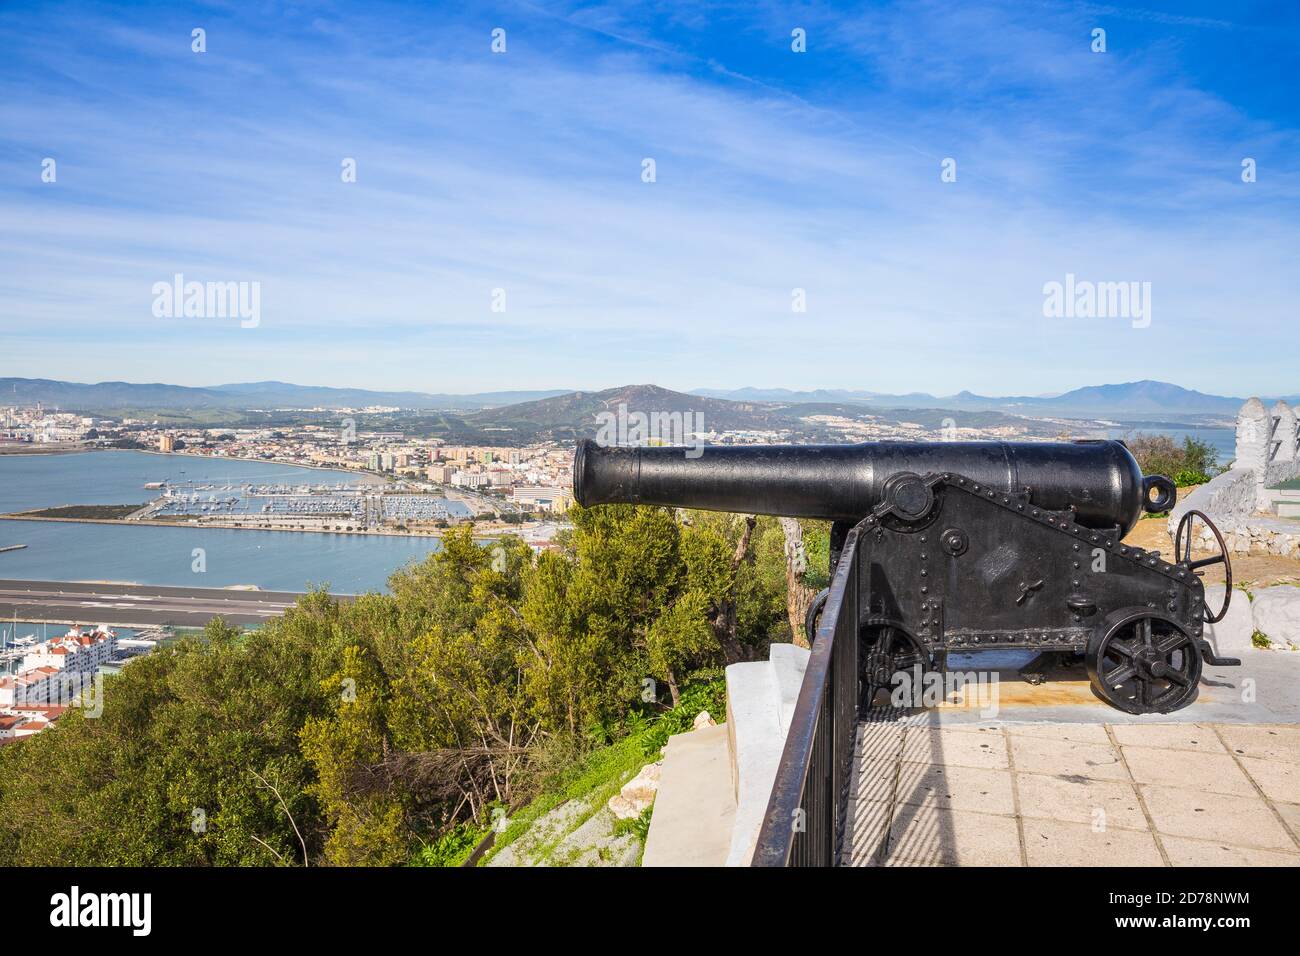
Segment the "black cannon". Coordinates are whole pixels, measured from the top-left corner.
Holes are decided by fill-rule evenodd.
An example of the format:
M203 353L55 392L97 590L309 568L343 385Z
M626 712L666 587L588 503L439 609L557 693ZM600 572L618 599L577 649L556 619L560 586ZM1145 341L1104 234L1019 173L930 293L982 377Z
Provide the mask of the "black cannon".
M862 707L870 707L900 672L946 670L949 653L1017 649L1084 657L1093 690L1102 700L1131 713L1169 713L1194 701L1203 663L1234 666L1239 660L1217 657L1203 634L1204 623L1222 620L1231 596L1231 570L1221 536L1204 514L1188 511L1177 529L1174 561L1122 542L1144 512L1167 511L1177 499L1174 484L1163 476L1145 476L1122 441L1090 440L1071 442L872 442L850 445L658 447L602 447L588 440L578 444L574 466L574 495L579 504L632 503L831 520L831 568L836 567L848 530L858 526L859 686ZM1199 569L1223 562L1229 585L1217 614L1206 607ZM1193 522L1199 518L1220 542L1218 555L1192 560ZM808 619L811 641L817 608L826 600L823 592Z

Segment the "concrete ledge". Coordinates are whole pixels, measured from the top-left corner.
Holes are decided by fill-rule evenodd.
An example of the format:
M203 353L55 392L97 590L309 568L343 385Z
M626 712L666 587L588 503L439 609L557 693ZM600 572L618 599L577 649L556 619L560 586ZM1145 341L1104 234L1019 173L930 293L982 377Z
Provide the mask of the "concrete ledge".
M792 718L810 654L810 650L791 644L772 644L769 649L769 657L776 680L779 702L779 720L783 742Z
M671 737L666 745L659 786L642 859L642 867L689 866L723 866L730 848L736 807L728 772L729 753L727 726L710 726Z
M772 644L769 661L730 665L726 670L729 736L736 807L735 824L727 866L748 866L769 800L789 724L810 652L790 644Z

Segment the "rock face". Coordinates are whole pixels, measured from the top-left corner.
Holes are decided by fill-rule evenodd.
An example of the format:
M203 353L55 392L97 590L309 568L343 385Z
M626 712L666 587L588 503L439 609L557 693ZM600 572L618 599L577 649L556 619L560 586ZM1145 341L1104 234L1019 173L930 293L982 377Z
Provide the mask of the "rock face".
M617 819L632 819L640 816L642 812L653 804L658 789L662 764L662 760L647 765L614 796L608 802L608 808Z
M1235 457L1235 467L1262 470L1269 460L1269 448L1272 431L1272 419L1260 399L1252 397L1240 409L1237 417Z
M1297 456L1297 417L1294 410L1284 400L1278 400L1271 410L1271 414L1274 424L1272 440L1274 445L1273 461L1294 461Z
M579 826L584 815L590 812L590 807L581 800L573 800L562 804L536 820L528 830L512 843L499 851L488 861L487 866L524 866L543 865L550 847L563 841L568 834Z
M616 795L607 806L598 806L590 795L562 803L533 822L531 826L515 840L495 853L485 865L491 867L510 866L619 867L636 866L641 850L641 840L633 833L615 833L616 820L638 816L653 800L658 784L659 764L650 764L623 787L629 795L627 816L620 815L613 808L614 802L624 799L622 794Z
M1253 649L1252 636L1255 629L1251 601L1245 592L1238 590L1233 594L1226 616L1218 624L1206 624L1205 635L1219 657L1239 657L1244 653ZM1212 585L1205 588L1205 604L1213 613L1217 613L1223 602L1224 590L1223 585Z
M1281 585L1263 589L1255 593L1252 609L1255 629L1267 636L1275 647L1300 649L1300 587L1289 585Z

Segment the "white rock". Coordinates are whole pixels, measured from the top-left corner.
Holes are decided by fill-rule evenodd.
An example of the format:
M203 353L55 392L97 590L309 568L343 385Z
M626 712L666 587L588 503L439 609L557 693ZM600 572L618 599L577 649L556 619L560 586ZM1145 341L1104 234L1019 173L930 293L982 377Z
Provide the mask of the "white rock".
M701 711L694 720L693 725L693 729L700 729L701 727L716 726L716 722L711 716L708 711Z
M1300 587L1289 585L1280 585L1259 590L1254 593L1252 608L1255 629L1267 636L1274 646L1300 648Z
M608 808L618 819L629 819L637 817L647 808L653 804L659 784L662 761L648 764L631 780L624 784L620 792L608 801Z
M621 794L615 794L607 803L608 808L618 820L631 819L639 816L641 811L630 801L621 796Z
M1255 627L1250 599L1242 590L1234 590L1226 616L1219 623L1205 625L1205 635L1219 657L1237 657L1253 649L1252 638ZM1218 613L1224 597L1224 587L1219 584L1205 587L1205 605L1213 613Z

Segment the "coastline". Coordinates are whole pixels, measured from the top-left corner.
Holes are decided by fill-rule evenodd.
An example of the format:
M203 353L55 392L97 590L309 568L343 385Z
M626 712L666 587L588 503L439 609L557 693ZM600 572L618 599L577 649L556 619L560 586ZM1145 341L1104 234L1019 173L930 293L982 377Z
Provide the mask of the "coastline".
M383 529L368 529L340 530L313 528L262 527L230 522L198 522L145 519L132 520L126 519L79 518L48 517L19 512L0 514L0 520L9 520L81 524L98 524L179 528L190 529L217 529L266 532L270 531L306 534L360 535L418 538L440 538L453 528L416 531L402 531ZM513 534L523 537L518 531L525 526L486 527L474 525L474 539L494 540L499 537Z
M95 451L124 450L125 449L110 449L86 447L82 446L74 447L47 447L43 445L28 445L19 450L11 450L6 446L0 446L0 457L34 457L46 455L73 454Z
M89 451L130 451L162 457L183 457L207 461L235 461L271 465L282 465L291 467L330 472L350 476L357 476L373 479L378 484L386 483L388 478L365 469L351 469L335 466L302 463L295 461L288 461L275 458L269 459L216 455L205 455L184 451L162 452L155 449L126 449L107 448L103 449L83 449Z
M114 452L127 452L171 458L181 457L202 460L250 462L255 464L278 465L328 472L371 479L380 484L387 482L387 476L379 475L366 469L350 469L337 466L304 463L277 459L248 458L231 456L205 455L184 451L162 452L156 449L144 448L135 449L94 446L60 447L48 447L44 445L29 445L20 450L12 450L0 445L0 456L25 457L34 457L47 455Z

